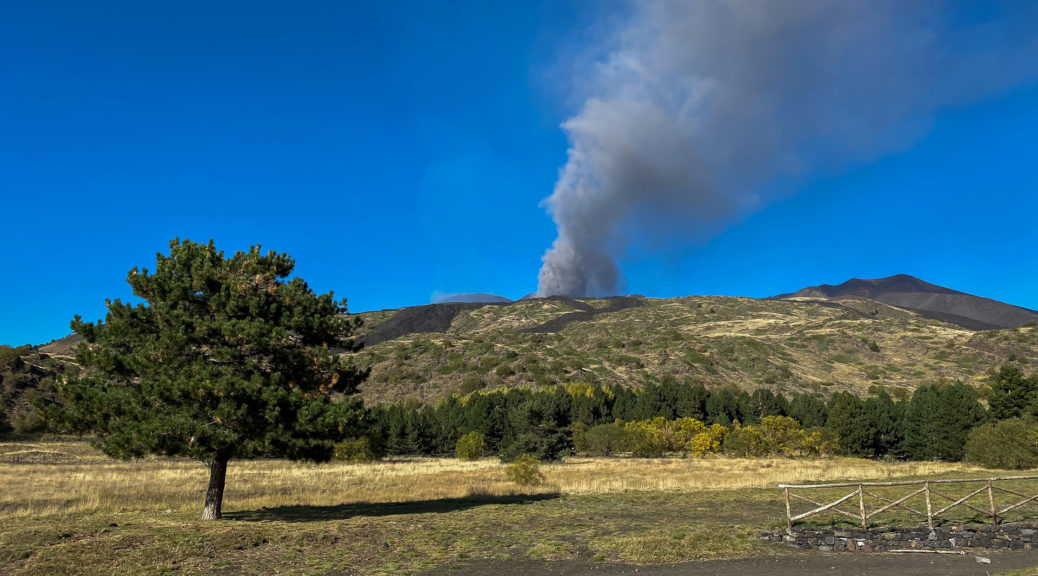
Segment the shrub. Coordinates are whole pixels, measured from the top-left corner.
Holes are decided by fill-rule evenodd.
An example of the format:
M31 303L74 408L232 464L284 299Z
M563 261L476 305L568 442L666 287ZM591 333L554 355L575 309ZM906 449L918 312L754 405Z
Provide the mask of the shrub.
M10 424L14 432L18 434L29 434L43 432L46 428L46 423L35 409L30 408L25 410L15 411L11 414L10 420Z
M589 425L579 421L573 421L569 427L570 433L573 441L575 453L584 454L588 454L588 445L587 441L589 432L591 428Z
M839 440L828 428L815 428L809 431L805 431L805 436L801 454L807 456L836 456L841 454Z
M804 454L807 437L805 432L793 418L782 416L768 416L762 419L760 426L760 432L769 453L787 456L797 456Z
M384 456L384 448L380 439L367 436L362 437L350 438L342 441L334 445L333 459L353 463L362 463L371 462L379 459Z
M685 417L672 420L657 417L649 420L632 421L598 425L589 427L582 424L572 426L573 440L576 451L583 454L607 456L622 452L629 452L636 457L659 457L669 452L689 452L698 457L718 451L729 429L718 424L707 426L697 419Z
M456 455L459 460L472 461L482 458L484 447L484 438L482 434L476 431L472 431L460 437L456 444Z
M689 443L688 448L691 453L696 457L702 457L709 453L716 453L720 447L720 443L715 440L707 433L700 433L695 435Z
M628 450L631 434L618 424L613 423L589 427L582 426L574 426L573 431L574 446L577 452L584 454L596 456L608 456Z
M753 426L742 427L736 428L729 433L725 439L723 446L725 453L733 456L753 458L766 456L769 451L767 444L759 429Z
M675 451L684 450L694 437L700 434L709 433L707 426L695 418L688 417L676 419L672 422L666 424L667 433L668 449Z
M526 433L519 436L503 447L500 451L499 456L502 462L513 462L523 454L531 454L540 461L551 461L560 460L564 454L568 452L570 447L569 439L565 433L558 431L539 434Z
M23 391L21 395L11 408L8 415L10 424L15 434L29 434L42 432L46 430L47 425L41 415L41 410L35 405L43 400L40 390L35 388L30 388Z
M661 417L657 417L650 420L618 423L627 434L628 449L637 457L658 457L667 452L695 451L691 446L693 439L701 434L707 434L719 444L727 430L724 426L715 425L709 428L699 420L687 417L674 420L667 420Z
M727 428L719 424L712 424L710 427L694 435L690 441L686 444L686 450L690 452L696 457L703 457L709 454L714 454L720 451L722 445L729 431Z
M970 432L966 445L967 459L988 468L1017 469L1033 468L1038 465L1038 426L1019 419L1009 419L975 428Z
M17 370L21 368L23 363L19 354L14 348L8 345L0 345L0 372L4 372L10 370Z
M469 373L464 376L459 390L462 395L470 394L479 391L485 387L485 383L479 373Z
M724 439L723 446L725 453L733 456L753 458L774 455L787 457L832 455L837 452L837 439L829 430L817 429L808 432L801 428L795 419L783 416L768 416L763 418L759 426L748 426L734 429Z
M533 456L529 454L521 454L506 468L506 475L509 480L521 486L535 486L541 484L545 478L539 469L539 461Z
M667 449L667 444L664 430L658 427L653 426L651 422L628 422L623 425L624 429L628 434L628 448L635 457L649 458L662 456Z

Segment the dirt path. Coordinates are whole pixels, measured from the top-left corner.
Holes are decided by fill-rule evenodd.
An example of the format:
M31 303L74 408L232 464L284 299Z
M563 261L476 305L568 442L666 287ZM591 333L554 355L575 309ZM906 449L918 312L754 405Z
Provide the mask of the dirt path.
M508 560L470 560L461 564L428 572L428 576L441 575L470 576L481 575L510 576L540 575L567 576L613 576L626 575L649 576L795 576L807 574L824 574L850 576L883 574L905 576L939 575L943 576L990 575L1016 569L1038 566L1038 550L980 553L990 559L990 564L977 564L976 554L961 555L864 553L860 554L841 554L809 553L730 560L719 560L652 566L640 566L594 563L584 560L560 561Z

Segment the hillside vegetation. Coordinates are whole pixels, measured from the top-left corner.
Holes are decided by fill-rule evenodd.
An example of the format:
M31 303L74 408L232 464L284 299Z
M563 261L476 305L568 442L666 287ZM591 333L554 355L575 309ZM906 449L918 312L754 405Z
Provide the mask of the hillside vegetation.
M58 359L42 352L37 348L30 346L15 347L0 345L0 434L12 430L17 433L31 433L43 431L46 427L36 407L39 402L53 399L55 392L55 379L64 373L68 362L67 358Z
M369 402L381 403L413 398L423 404L456 393L515 386L539 387L573 383L612 384L635 387L672 375L681 380L713 387L733 385L748 391L763 387L782 393L807 392L828 396L839 390L863 395L886 388L894 397L904 397L921 384L945 380L983 386L997 367L1010 360L1027 365L1038 361L1038 328L1033 326L976 332L867 299L844 299L839 302L695 296L670 299L620 298L575 300L541 299L457 309L443 332L408 332L408 326L423 326L418 308L361 313L366 325L360 333L380 336L358 354L359 362L372 370L360 393Z

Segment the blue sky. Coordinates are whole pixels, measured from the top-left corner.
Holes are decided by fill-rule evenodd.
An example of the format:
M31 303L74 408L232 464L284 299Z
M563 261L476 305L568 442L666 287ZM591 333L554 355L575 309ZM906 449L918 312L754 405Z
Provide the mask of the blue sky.
M42 343L67 334L72 315L103 318L105 298L127 297L126 272L134 266L150 267L172 237L214 241L228 253L257 243L295 256L299 274L317 290L347 297L353 312L421 304L438 292L489 292L516 298L536 290L541 258L557 234L543 206L566 160L567 138L559 125L578 111L564 65L612 5L554 2L259 2L0 2L0 189L3 199L0 232L0 344ZM937 110L928 129L906 147L838 170L811 174L753 212L725 224L717 235L675 244L633 235L629 248L617 257L629 292L661 297L703 294L767 296L825 282L909 272L933 283L1038 309L1038 240L1035 236L1038 84L1023 82L965 105Z

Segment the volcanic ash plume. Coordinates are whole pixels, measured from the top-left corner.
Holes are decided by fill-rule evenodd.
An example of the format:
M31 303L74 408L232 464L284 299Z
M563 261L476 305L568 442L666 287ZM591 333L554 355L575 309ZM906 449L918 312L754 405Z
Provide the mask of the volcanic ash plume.
M558 228L558 237L543 257L537 295L599 296L615 293L623 283L614 255L623 252L628 236L651 237L669 229L672 243L717 230L775 196L776 182L875 158L880 154L904 148L926 132L937 109L966 102L1020 82L1035 72L1037 3L985 4L979 15L976 3L967 15L958 3L890 0L797 0L769 1L705 0L634 2L625 21L599 42L609 45L608 55L575 75L574 85L588 86L581 111L562 125L570 141L567 162L546 205ZM681 221L685 231L674 234L672 224Z

